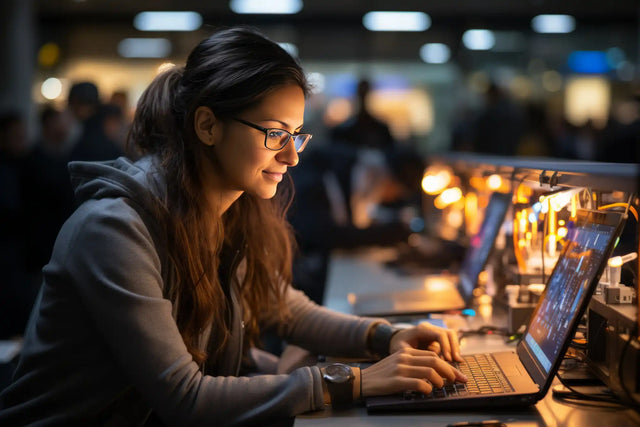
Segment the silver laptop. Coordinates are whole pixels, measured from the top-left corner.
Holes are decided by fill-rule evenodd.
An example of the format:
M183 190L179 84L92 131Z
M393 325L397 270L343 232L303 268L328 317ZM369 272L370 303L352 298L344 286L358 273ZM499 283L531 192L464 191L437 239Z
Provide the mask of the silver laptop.
M473 297L473 291L477 284L479 275L485 267L508 209L511 204L511 194L501 193L493 193L485 210L484 218L478 233L471 238L469 246L465 253L458 275L426 275L424 283L424 287L418 290L399 290L382 293L358 294L352 308L354 314L362 316L385 316L414 315L462 309L467 307L471 304Z
M417 393L400 396L385 396L366 398L366 405L369 412L396 410L474 409L510 405L532 405L546 394L591 297L622 228L622 214L618 212L609 212L580 210L575 224L571 224L563 250L546 285L544 293L538 303L526 332L515 350L464 356L465 362L458 366L471 380L466 384L449 384L427 396ZM472 379L478 370L479 386Z

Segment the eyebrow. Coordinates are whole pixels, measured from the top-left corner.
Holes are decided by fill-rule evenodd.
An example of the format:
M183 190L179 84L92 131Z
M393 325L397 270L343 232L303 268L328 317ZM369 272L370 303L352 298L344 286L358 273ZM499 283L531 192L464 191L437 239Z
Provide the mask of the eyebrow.
M262 121L267 121L276 122L280 123L283 127L288 128L290 125L287 123L277 119L266 119ZM302 124L296 128L294 128L294 132L299 132L301 131L304 124L304 123Z

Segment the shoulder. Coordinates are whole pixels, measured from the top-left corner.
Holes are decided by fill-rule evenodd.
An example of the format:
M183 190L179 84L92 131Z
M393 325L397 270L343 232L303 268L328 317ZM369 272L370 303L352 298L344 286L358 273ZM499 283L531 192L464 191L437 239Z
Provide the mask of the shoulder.
M124 198L112 199L90 200L82 204L63 226L55 243L51 260L47 267L47 272L67 277L84 293L93 295L97 292L111 292L117 289L122 289L135 294L161 296L166 271L164 267L167 260L165 246L161 245L162 239L152 233L136 209Z
M146 249L156 253L162 237L158 232L160 228L158 222L149 215L137 208L134 202L129 199L122 197L93 200L89 200L80 205L65 223L62 228L56 244L74 252L74 256L85 256L92 253L98 256L112 256L119 258L126 254L131 257L134 250Z

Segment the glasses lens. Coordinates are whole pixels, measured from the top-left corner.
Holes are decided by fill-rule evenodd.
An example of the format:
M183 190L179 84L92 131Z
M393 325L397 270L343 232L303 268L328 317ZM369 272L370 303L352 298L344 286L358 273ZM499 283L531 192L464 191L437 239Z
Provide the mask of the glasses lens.
M277 129L268 129L266 133L266 144L269 149L275 150L279 150L284 147L290 138L290 134L283 130Z
M294 140L295 148L298 153L303 151L308 141L311 137L311 135L307 134L301 134L293 136Z
M293 135L281 129L267 129L266 136L266 147L272 150L282 150L292 137L296 151L301 152L305 148L306 144L311 137L311 134L303 134Z

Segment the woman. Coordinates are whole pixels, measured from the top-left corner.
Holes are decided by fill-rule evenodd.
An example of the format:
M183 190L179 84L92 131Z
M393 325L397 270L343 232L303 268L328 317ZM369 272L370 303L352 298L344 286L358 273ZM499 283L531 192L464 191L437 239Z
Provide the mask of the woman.
M140 425L155 419L170 425L207 425L261 423L323 408L325 402L341 403L367 395L395 393L410 389L426 392L448 380L464 380L464 376L443 360L459 359L459 345L451 331L426 326L395 332L384 319L364 319L335 313L314 304L291 286L291 231L284 218L290 194L286 171L297 164L310 135L301 133L307 85L302 69L282 48L251 29L228 29L205 39L192 51L184 68L178 66L158 76L141 97L128 140L143 154L136 163L124 158L101 163L75 162L69 166L80 206L60 231L50 263L44 268L44 283L26 333L23 352L12 384L3 392L0 425L27 424L31 422ZM238 376L249 348L256 343L261 328L274 326L287 342L328 355L359 357L394 354L363 371L345 368L349 393L338 382L335 368L301 367L285 375Z

